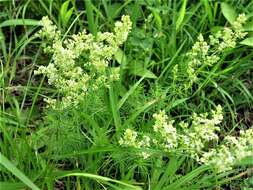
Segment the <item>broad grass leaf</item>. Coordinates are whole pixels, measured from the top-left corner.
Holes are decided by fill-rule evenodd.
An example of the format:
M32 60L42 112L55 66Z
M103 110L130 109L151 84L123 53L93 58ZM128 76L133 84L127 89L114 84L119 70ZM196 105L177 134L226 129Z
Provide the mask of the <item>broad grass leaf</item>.
M253 167L253 156L248 156L250 157L247 157L243 159L239 162L236 164L241 165L252 165Z
M221 26L215 26L211 28L211 33L215 34L216 33L219 31L220 31L224 28Z
M248 46L252 46L253 48L253 37L248 37L250 38L247 38L240 42L240 44L247 45Z
M120 114L118 108L117 110L117 106L118 98L116 92L115 94L115 90L112 85L111 87L110 85L109 91L109 95L110 105L112 113L112 114L114 121L116 129L117 132L120 128L121 124Z
M199 175L209 169L209 167L204 165L202 166L201 166L196 169L195 169L189 173L175 181L175 182L164 188L164 190L174 190L181 189L182 186L186 186L188 183L189 182L195 180L193 179L199 176Z
M129 69L130 74L131 74L143 77L148 78L156 79L157 77L154 73L147 69L142 66L142 64L133 64Z
M145 77L143 77L133 85L124 95L118 103L117 107L119 110L126 101L129 97L136 89L140 84Z
M114 3L108 6L108 15L111 19L115 19L119 14L121 12L117 11L120 10L121 4L122 3Z
M152 100L148 102L141 107L137 109L136 110L129 118L129 119L126 120L123 126L123 127L127 127L129 125L133 122L134 122L137 117L142 113L145 111L146 111L154 105L159 101L159 99L156 99Z
M238 15L235 10L232 6L228 4L223 2L222 4L221 2L221 9L224 16L232 25L233 23L236 19L237 15Z
M126 65L127 63L127 58L124 52L120 49L118 49L114 56L118 63L122 65Z
M243 28L244 28L244 31L247 31L252 32L253 30L253 22L249 22L245 24Z
M22 172L10 161L3 155L0 152L0 164L1 164L14 175L30 188L33 190L39 190L39 189L26 175Z
M165 171L161 177L160 178L156 185L155 184L154 190L158 190L162 189L163 186L167 183L168 183L168 179L173 179L174 176L177 170L178 170L185 159L185 157L182 157L180 158L176 156L172 156L170 159L170 160L166 167L167 167Z
M182 98L184 99L179 99L171 102L173 103L169 104L169 109L171 109L179 105L180 104L184 103L185 101L189 99L190 98Z
M92 0L86 0L85 3L86 14L87 16L88 26L91 33L92 31L92 34L96 36L97 32L97 26L94 20L94 15L93 11L94 11L93 5L91 1Z
M249 182L252 186L253 184L253 176L249 179Z
M7 182L0 182L0 185L1 189L6 190L18 190L25 189L26 185L22 183Z

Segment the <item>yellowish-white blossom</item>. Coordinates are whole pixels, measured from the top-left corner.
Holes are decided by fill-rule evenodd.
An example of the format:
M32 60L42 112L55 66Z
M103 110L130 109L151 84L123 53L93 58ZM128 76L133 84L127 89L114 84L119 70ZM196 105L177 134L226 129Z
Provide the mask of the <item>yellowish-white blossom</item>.
M73 105L77 105L81 99L82 100L89 90L98 88L101 83L98 79L103 79L105 87L111 82L119 79L119 68L112 68L108 66L115 53L126 40L132 24L129 16L125 15L120 19L122 20L115 23L114 33L106 32L98 32L96 37L91 34L88 34L85 29L77 34L74 34L64 39L61 38L61 35L57 28L48 17L43 17L40 23L42 25L42 29L36 34L44 41L43 46L46 53L52 53L52 62L45 66L40 66L35 72L35 74L44 74L48 78L48 83L56 88L60 94L62 98L58 101L47 100L47 103L54 102L53 108L54 107L63 108Z
M232 169L233 166L238 163L244 158L249 157L253 158L253 129L251 126L251 128L245 131L241 130L240 135L239 137L230 136L226 136L223 144L204 153L200 159L200 162L204 163L204 164L213 166L217 171L218 172L223 172Z
M245 131L241 130L239 137L231 136L226 136L220 145L218 144L219 138L216 133L221 129L217 125L221 123L223 119L222 112L222 107L218 105L215 110L211 111L211 114L206 113L197 115L196 113L192 114L192 122L180 122L178 130L173 124L175 122L169 122L168 117L164 110L154 114L155 123L153 126L153 132L148 135L144 134L144 135L130 129L126 129L123 136L119 141L120 145L138 148L140 149L145 148L150 148L154 147L162 149L172 153L176 153L180 152L192 158L201 163L212 166L218 173L232 169L235 164L239 162L244 158L250 156L253 158L253 127ZM140 156L146 159L153 155L143 150ZM207 148L210 142L216 142L214 148ZM150 138L152 135L152 141Z
M137 136L138 136L136 131L135 131L131 129L126 129L125 133L124 131L123 139L122 137L119 141L119 144L122 145L127 146L138 147Z
M162 138L161 138L160 142L164 147L166 149L170 150L176 148L178 144L177 143L177 132L175 127L173 126L174 120L168 120L168 116L166 115L164 110L163 110L158 113L155 113L153 116L155 120L155 123L153 127L154 131L155 132L159 134Z
M231 48L235 48L237 41L245 37L248 34L245 32L243 32L243 25L246 20L245 14L240 14L236 20L231 27L225 27L223 30L219 31L212 35L209 35L209 41L205 41L205 40L202 34L199 35L191 50L187 54L188 62L186 70L188 77L188 81L186 80L188 84L185 85L186 88L191 88L194 82L198 81L198 77L200 70L198 69L208 66L212 66L216 64L220 60L220 56L224 50Z
M126 129L124 133L122 138L120 138L119 143L122 146L128 147L132 147L141 149L145 149L150 147L151 145L151 140L149 136L145 135L144 134L141 138L140 136L137 132L133 130L128 128L129 129ZM147 159L150 155L151 154L144 150L138 154L143 157L145 159Z
M152 144L150 140L142 141L138 140L134 137L134 142L127 138L128 137L129 129L125 131L123 139L120 140L120 144L131 146L138 148L143 147L149 147L153 145L157 146L162 149L171 152L179 150L186 153L190 156L197 159L199 158L199 155L204 147L205 147L207 142L213 141L217 141L218 137L216 133L219 129L218 124L220 124L223 118L222 115L222 109L219 104L214 111L213 109L211 116L212 116L209 120L208 117L210 114L207 113L198 115L195 113L193 114L191 123L184 122L180 122L179 125L182 128L179 131L174 125L174 120L170 120L163 109L153 115L155 121L153 127L153 135L156 137L152 139ZM136 131L134 136L137 137L137 133ZM143 136L143 140L148 137Z

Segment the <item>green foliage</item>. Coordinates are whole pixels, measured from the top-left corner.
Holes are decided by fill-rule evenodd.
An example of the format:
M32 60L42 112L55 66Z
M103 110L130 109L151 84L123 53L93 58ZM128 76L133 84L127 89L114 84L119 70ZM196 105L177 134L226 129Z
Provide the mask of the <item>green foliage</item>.
M25 25L29 25L36 26L40 25L39 22L40 21L29 19L13 19L11 20L7 20L1 23L0 26L0 27L13 26L21 25L21 26Z
M187 0L184 0L182 4L182 6L179 12L179 15L177 20L176 21L176 30L177 32L182 24L184 17L185 17L186 9Z
M0 153L0 164L1 164L8 170L18 178L25 184L33 190L39 190L39 188L28 178L18 169L4 156Z
M240 42L240 43L244 45L253 46L253 37L248 37L250 38L247 38Z
M75 7L73 7L68 10L68 5L69 7L70 0L69 0L65 2L64 2L61 7L59 15L63 28L65 28L67 25L72 15L74 8Z
M230 5L226 3L221 3L221 8L222 12L225 17L231 24L236 20L237 14L233 7Z

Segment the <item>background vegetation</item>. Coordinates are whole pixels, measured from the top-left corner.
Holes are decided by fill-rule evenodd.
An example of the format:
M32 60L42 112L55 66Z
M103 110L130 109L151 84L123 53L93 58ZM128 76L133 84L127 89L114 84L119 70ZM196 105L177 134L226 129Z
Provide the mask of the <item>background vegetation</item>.
M243 0L212 1L206 0L193 1L159 0L127 0L123 1L103 0L57 0L20 0L16 1L0 0L0 102L1 106L0 119L0 189L150 189L154 190L179 189L253 189L252 158L241 163L232 170L218 174L208 166L202 165L184 155L171 155L161 150L153 150L154 156L147 160L137 156L135 149L119 146L118 141L126 128L130 127L143 132L149 131L153 124L152 115L162 109L172 118L178 121L187 121L193 112L198 113L210 112L218 103L223 107L224 121L221 125L220 139L227 135L238 136L240 130L249 129L253 124L253 39L253 0ZM40 29L38 21L46 14L66 37L85 28L94 35L99 31L112 31L115 23L123 15L129 15L133 25L127 41L117 53L110 66L120 66L120 81L88 94L79 106L61 110L48 109L43 99L49 97L57 98L58 92L47 83L47 78L33 74L40 65L47 65L50 61L51 57L42 51L42 41L33 35ZM243 29L248 32L247 40L223 52L217 65L203 68L199 74L199 80L190 87L185 87L186 80L184 66L188 63L185 54L190 51L200 33L206 38L219 29L230 25L233 17L239 13L245 13L249 19ZM175 75L175 65L182 67ZM175 81L176 76L179 80Z

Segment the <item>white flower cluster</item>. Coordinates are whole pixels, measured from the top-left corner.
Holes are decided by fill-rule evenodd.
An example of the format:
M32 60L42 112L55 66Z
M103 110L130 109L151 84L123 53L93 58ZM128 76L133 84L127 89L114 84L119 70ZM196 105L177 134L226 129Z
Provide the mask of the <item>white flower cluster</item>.
M198 160L199 159L199 155L203 150L209 141L218 141L218 135L215 133L221 129L217 126L217 125L221 123L223 119L222 113L222 109L220 105L218 105L217 107L216 105L216 110L212 110L212 115L211 119L208 119L208 113L200 114L199 116L195 113L193 114L192 119L191 125L189 128L189 124L184 123L180 123L181 129L182 127L184 133L180 134L180 144L182 148L183 152L187 153L192 157Z
M124 133L123 138L120 138L119 143L121 146L132 147L141 149L142 148L149 148L150 146L151 140L149 136L145 135L140 139L139 137L138 139L138 133L135 131L131 129L126 129ZM151 155L145 151L142 151L140 155L145 159L149 157Z
M183 122L179 123L181 130L177 130L175 126L173 126L175 120L169 120L164 110L154 114L153 116L155 120L153 127L153 134L154 138L145 145L143 139L146 139L147 134L140 138L137 132L130 129L125 130L123 138L122 137L119 142L121 144L119 145L130 146L137 148L141 148L145 147L147 148L151 146L151 144L170 152L180 150L187 153L191 155L191 157L198 158L198 155L205 146L205 143L214 140L218 140L218 136L215 132L220 129L216 125L220 123L223 119L222 114L222 109L220 105L218 105L215 111L212 111L212 118L208 120L208 114L201 114L199 117L197 114L193 114L191 124ZM142 139L141 141L139 139Z
M204 66L211 66L218 62L220 58L220 54L226 49L235 47L238 40L243 38L245 37L247 33L243 31L243 27L241 26L245 23L246 19L246 18L245 14L240 14L235 22L233 23L232 28L228 28L226 27L222 30L224 31L219 31L215 34L213 35L209 35L209 39L210 39L209 43L205 41L201 33L199 36L197 41L193 46L190 52L186 53L189 60L187 67L187 73L189 77L190 84L188 85L190 86L197 80L198 70Z
M155 120L155 125L154 123L153 129L155 133L158 133L162 140L163 141L158 143L160 144L166 149L173 149L177 147L178 146L177 142L178 142L177 136L177 132L175 127L173 126L174 120L172 120L168 121L168 116L166 115L164 110L163 110L158 113L155 113L153 116Z
M118 141L121 146L140 148L152 148L156 147L169 152L180 152L187 155L196 160L207 165L211 165L220 172L231 169L231 168L236 162L249 155L253 156L253 128L246 131L241 131L241 136L237 138L228 135L225 139L225 145L219 146L206 152L208 145L212 142L218 145L219 138L216 132L221 130L217 125L221 123L223 119L222 110L221 106L219 104L213 112L212 110L210 119L208 118L210 114L207 113L198 115L195 112L192 117L192 121L188 123L184 122L179 123L179 129L173 126L174 120L169 121L165 111L161 111L153 115L155 122L153 126L153 132L147 135L142 135L132 129L128 129L124 132L123 137ZM145 159L152 155L144 150L141 154ZM153 140L149 140L151 136Z
M85 96L88 89L92 87L96 82L100 83L102 79L105 85L111 81L119 79L119 68L111 68L107 66L118 49L126 40L132 24L129 16L122 16L122 20L115 23L114 33L105 32L105 33L98 32L96 37L91 34L87 34L85 30L77 34L72 35L68 38L63 40L60 33L50 20L46 17L43 17L41 21L42 29L36 34L45 41L44 46L45 51L53 54L52 61L48 66L40 66L34 74L44 74L47 76L49 84L55 86L62 96L62 102L59 106L62 108L78 104L79 100ZM57 102L53 100L47 100L54 108ZM88 84L93 83L92 86Z
M60 37L60 33L61 32L57 31L57 27L54 24L53 26L53 22L46 16L41 19L40 24L42 25L43 29L39 31L36 35L39 37L43 38L47 38L47 39L52 41L54 40L58 41Z
M209 151L204 153L201 158L200 161L205 164L213 166L218 172L221 172L232 169L233 164L234 165L244 158L249 156L253 157L253 128L243 131L239 132L241 133L239 137L230 136L226 136L224 140L224 143L218 147L214 149L209 150Z

